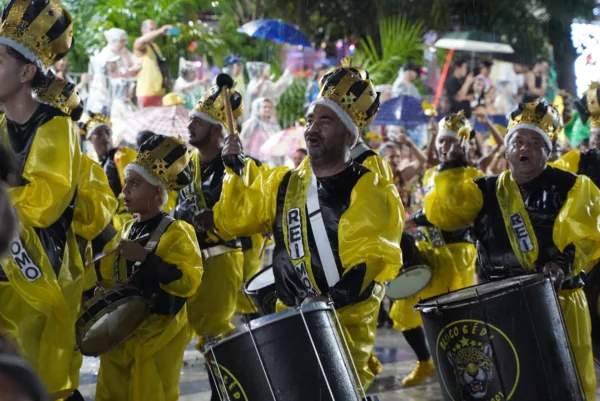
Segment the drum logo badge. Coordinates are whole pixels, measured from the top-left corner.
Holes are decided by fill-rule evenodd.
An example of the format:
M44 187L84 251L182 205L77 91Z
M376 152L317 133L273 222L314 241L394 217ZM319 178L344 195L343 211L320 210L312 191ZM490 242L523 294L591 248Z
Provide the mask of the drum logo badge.
M513 344L504 333L497 328L482 321L474 320L460 320L447 325L438 335L436 347L437 362L440 367L441 380L447 392L452 400L479 401L503 401L510 400L516 389L519 377L519 359ZM498 373L495 361L502 361L502 371ZM460 396L450 390L460 388Z
M210 361L211 369L212 373L216 379L216 381L219 385L220 392L226 392L229 396L227 399L239 401L248 401L248 398L245 393L239 381L235 378L231 372L219 364L217 370L217 364L212 360Z
M510 223L516 238L518 242L519 248L521 252L531 252L534 248L533 243L528 233L527 228L523 219L520 213L515 213L509 216Z

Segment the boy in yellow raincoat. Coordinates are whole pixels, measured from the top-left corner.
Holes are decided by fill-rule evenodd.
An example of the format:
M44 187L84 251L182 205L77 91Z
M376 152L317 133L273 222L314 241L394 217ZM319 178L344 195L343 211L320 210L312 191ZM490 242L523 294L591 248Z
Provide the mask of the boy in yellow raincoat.
M40 102L33 95L33 91L46 86L46 76L42 72L67 54L73 45L73 22L71 16L55 0L22 1L10 0L4 7L0 29L0 81L0 100L6 112L0 121L0 137L3 144L15 154L20 177L7 191L20 219L19 234L11 242L11 256L1 261L0 288L0 324L17 339L24 355L41 377L53 399L69 397L77 387L79 378L79 365L74 362L75 321L80 307L84 273L76 242L72 224L81 160L78 131L71 117L54 107Z
M548 272L560 288L559 299L579 374L587 399L594 400L596 381L592 352L590 319L587 301L583 291L583 269L600 256L600 191L587 176L576 175L547 165L554 137L559 126L558 112L541 100L520 105L512 112L505 141L506 151L510 169L502 174L473 180L466 169L445 169L444 163L439 167L442 171L434 178L435 186L425 197L425 213L428 221L445 230L459 229L473 225L479 253L479 277L481 281L493 281L535 272ZM452 151L463 152L457 143Z
M367 365L374 345L377 316L384 293L382 283L396 277L401 265L400 237L403 225L404 211L395 187L364 167L352 162L349 152L356 142L360 131L375 118L379 104L379 97L366 73L344 63L342 68L333 69L326 78L318 98L309 108L305 136L309 156L293 172L284 167L268 170L260 174L248 188L242 181L244 167L241 142L236 135L227 136L223 152L227 172L220 200L214 208L215 225L219 233L229 236L248 235L259 232L273 232L275 241L274 272L280 306L294 306L307 299L324 295L332 298L351 349L351 356L357 368L361 384L366 390L372 382L374 376ZM324 240L315 241L315 234Z
M181 220L174 220L163 211L163 206L167 201L169 191L185 187L190 184L189 157L185 144L178 139L157 135L143 144L135 161L127 166L125 185L123 189L124 203L129 213L135 213L138 217L127 222L111 242L106 246L105 251L117 248L120 252L106 257L100 261L104 287L111 287L115 284L114 265L118 262L120 280L138 288L147 299L151 300L150 315L137 329L133 337L100 357L100 367L95 399L101 401L176 401L179 396L179 380L184 351L192 335L187 320L186 299L194 294L200 284L202 276L202 259L193 227ZM150 239L139 239L150 234Z

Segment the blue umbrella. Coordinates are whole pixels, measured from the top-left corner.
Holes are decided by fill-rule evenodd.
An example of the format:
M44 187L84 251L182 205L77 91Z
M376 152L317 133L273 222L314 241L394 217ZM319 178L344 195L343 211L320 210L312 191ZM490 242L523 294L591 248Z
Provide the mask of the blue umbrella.
M387 101L382 104L374 123L378 125L392 125L413 126L429 122L430 117L425 114L422 107L422 103L419 99L409 96L398 96Z
M237 31L252 37L267 39L280 43L287 43L295 45L300 45L310 47L311 43L305 35L293 26L280 21L268 19L259 19L247 23L240 27Z

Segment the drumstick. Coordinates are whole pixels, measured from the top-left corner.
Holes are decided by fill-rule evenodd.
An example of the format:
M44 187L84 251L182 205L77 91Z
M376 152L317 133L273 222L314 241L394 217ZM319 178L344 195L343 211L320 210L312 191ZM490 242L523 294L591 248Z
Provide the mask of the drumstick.
M90 263L86 264L86 268L92 266L97 262L104 258L104 257L109 256L117 252L120 249L117 247L113 249L99 254L95 257L93 259ZM150 234L147 234L133 240L131 241L136 242L140 242L150 237Z
M216 84L221 88L222 94L224 97L225 108L227 124L229 133L232 134L236 133L234 126L234 121L233 114L231 106L230 97L230 90L234 84L233 78L227 74L221 73L216 78Z

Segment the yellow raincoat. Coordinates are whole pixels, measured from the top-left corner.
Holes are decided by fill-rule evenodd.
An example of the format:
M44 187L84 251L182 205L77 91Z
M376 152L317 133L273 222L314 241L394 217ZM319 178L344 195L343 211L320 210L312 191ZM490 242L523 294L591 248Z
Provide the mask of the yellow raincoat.
M575 253L571 277L576 277L587 266L600 257L600 191L587 176L577 176L553 224L552 240L561 253L570 244L574 245ZM484 206L484 197L481 189L463 169L452 169L440 173L435 179L435 186L426 196L425 210L428 220L434 224L445 229L465 227L473 223ZM559 298L580 377L588 400L593 400L595 396L596 380L593 364L591 337L591 326L588 305L582 288L561 290ZM510 172L506 172L498 178L497 195L505 193L507 207L510 213L519 212L525 221L526 228L535 245L532 251L518 256L525 270L534 264L537 258L537 242L521 197L518 188L510 176ZM511 231L507 230L507 234L511 237Z
M75 338L75 323L79 311L83 286L84 271L72 226L66 231L66 242L57 276L36 231L50 226L60 219L68 208L72 206L80 175L81 156L78 130L73 120L50 106L41 105L37 113L45 113L45 118L34 134L30 149L24 156L22 173L23 185L7 189L20 219L20 240L11 244L12 256L2 261L1 265L10 282L0 282L0 323L19 343L24 355L38 373L54 399L58 399L69 396L78 386L80 361L74 350ZM0 119L0 137L10 150L6 118Z
M364 271L359 288L361 293L372 284L372 292L367 299L342 307L337 311L351 349L352 356L359 372L360 380L366 389L373 381L373 374L367 364L373 348L377 318L383 293L381 283L395 278L401 265L400 239L403 225L404 211L396 188L372 172L366 172L358 180L351 191L349 206L341 216L338 225L338 236L339 258L342 268L340 272L341 277L355 272L355 266L364 265ZM302 269L289 272L284 267L276 265L276 279L279 274L286 275L287 279L293 279L293 275L303 273L303 279L298 277L306 288L304 295L326 293L319 288L313 273L308 242L305 206L308 181L312 173L309 159L305 158L301 165L291 172L284 167L267 170L261 173L248 188L241 178L228 167L220 200L214 209L215 224L219 233L229 237L274 231L275 238L283 238L287 256L291 262L290 246L286 227L288 218L277 221L277 208L288 210L283 216L294 210L289 208L298 205L302 223L303 256L299 260L297 254L295 261ZM285 176L289 177L284 204L278 203L278 194Z
M231 322L236 310L238 295L242 287L243 275L244 256L240 248L232 248L231 250L219 255L204 259L204 272L202 284L198 290L188 301L188 317L191 326L198 336L198 350L203 345L206 336L214 337L224 333L234 328ZM190 164L193 182L189 187L181 191L184 197L195 197L197 206L199 210L210 208L205 199L203 192L203 179L201 175L201 163L199 151L195 150L190 153ZM204 244L211 247L224 242L212 232L207 234L209 244Z
M82 154L80 176L78 190L78 196L74 211L73 220L73 227L76 235L86 240L87 244L85 250L85 255L81 255L85 268L85 277L84 290L88 290L94 286L97 280L95 270L93 266L86 266L93 258L91 246L91 240L97 237L110 222L118 207L118 201L114 196L110 187L106 174L100 165L84 154Z
M464 242L448 243L443 242L440 246L433 245L435 241L423 240L417 242L418 249L428 264L434 271L431 283L418 294L411 298L395 301L389 314L394 323L394 328L401 331L407 331L422 326L421 314L413 309L419 299L424 299L473 285L475 272L476 252L475 246L471 243ZM423 185L428 192L435 184L434 179L437 173L437 167L433 167L424 172ZM483 172L475 168L466 168L464 174L472 179L484 176ZM443 237L443 233L435 227L424 227L420 229L428 239L434 229L436 234Z
M179 397L179 383L184 352L191 338L191 331L187 321L186 305L174 316L168 316L152 314L136 331L134 336L118 347L100 357L100 368L96 390L95 401L176 401ZM182 221L174 221L160 239L155 252L165 263L175 265L183 274L181 278L168 284L160 284L161 289L170 294L180 297L189 297L195 293L202 279L202 260L194 229L188 224ZM101 273L104 278L111 278L103 282L104 287L114 286L113 267L116 255L111 255L101 260ZM122 238L127 238L133 222L129 220L122 229L104 249L114 249ZM125 280L126 262L121 256L119 260L121 279Z

